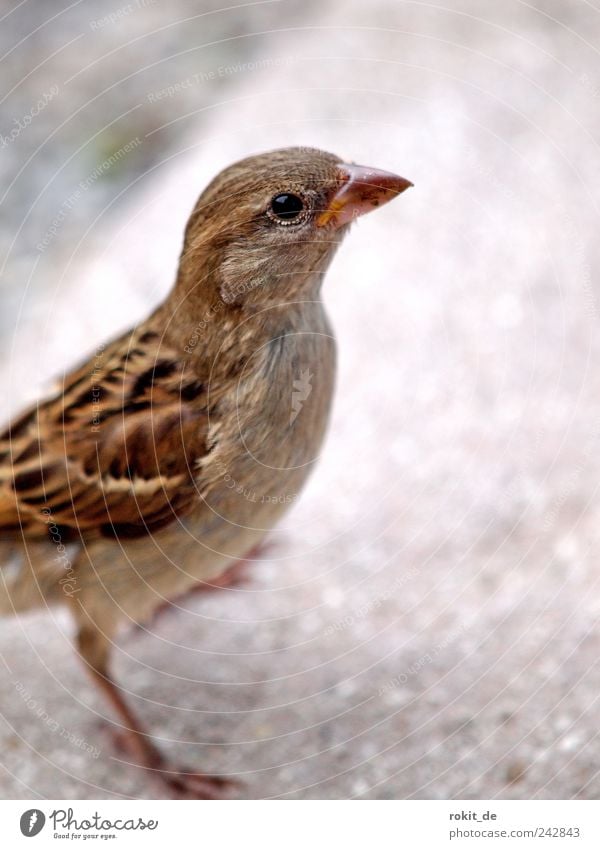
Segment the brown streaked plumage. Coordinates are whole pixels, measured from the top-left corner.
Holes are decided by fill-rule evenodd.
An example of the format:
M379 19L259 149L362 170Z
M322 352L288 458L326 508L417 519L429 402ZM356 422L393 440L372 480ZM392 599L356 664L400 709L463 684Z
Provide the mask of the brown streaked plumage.
M17 418L0 436L0 550L20 568L4 572L0 611L8 613L59 601L70 606L78 627L78 649L94 679L110 699L124 726L124 741L129 754L166 784L171 795L211 799L230 789L227 780L170 768L132 713L108 672L109 650L121 622L144 622L161 603L202 582L222 582L224 573L258 544L299 492L313 464L325 430L333 390L335 355L333 336L320 299L321 278L352 219L390 199L411 185L403 177L343 164L337 157L317 150L292 148L248 158L226 169L204 190L187 224L177 280L169 296L144 323L104 347L65 378L60 392ZM56 557L56 547L62 553L70 542L69 557Z

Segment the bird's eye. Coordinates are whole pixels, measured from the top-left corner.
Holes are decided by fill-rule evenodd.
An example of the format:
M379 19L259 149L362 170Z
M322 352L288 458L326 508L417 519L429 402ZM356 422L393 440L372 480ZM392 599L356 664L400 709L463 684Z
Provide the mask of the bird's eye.
M281 193L274 196L271 201L270 211L272 215L279 223L286 224L296 223L303 219L306 208L306 204L302 198L295 194L289 193Z

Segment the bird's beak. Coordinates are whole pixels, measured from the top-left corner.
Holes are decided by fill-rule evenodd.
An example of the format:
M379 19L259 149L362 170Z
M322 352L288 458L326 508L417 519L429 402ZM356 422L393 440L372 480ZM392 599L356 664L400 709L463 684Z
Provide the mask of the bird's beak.
M386 203L413 185L410 181L389 172L351 164L343 164L339 166L341 184L330 199L327 208L318 215L316 222L317 227L331 226L336 229L354 220L358 217Z

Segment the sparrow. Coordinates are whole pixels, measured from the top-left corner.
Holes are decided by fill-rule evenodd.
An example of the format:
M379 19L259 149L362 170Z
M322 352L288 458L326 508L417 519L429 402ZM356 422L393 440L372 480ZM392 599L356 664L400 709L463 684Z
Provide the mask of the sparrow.
M320 295L322 279L340 242L355 219L395 197L413 184L394 174L343 162L338 156L315 149L294 147L249 157L223 170L201 194L187 223L175 283L166 299L140 324L103 346L61 380L60 390L10 421L0 436L0 613L13 614L55 603L69 607L76 625L76 648L92 678L110 702L120 725L120 741L129 757L160 782L168 796L211 799L229 795L236 784L227 777L200 773L172 764L149 736L110 673L110 653L122 625L146 622L160 605L198 586L221 585L235 564L247 558L294 500L312 469L325 433L334 389L335 341Z

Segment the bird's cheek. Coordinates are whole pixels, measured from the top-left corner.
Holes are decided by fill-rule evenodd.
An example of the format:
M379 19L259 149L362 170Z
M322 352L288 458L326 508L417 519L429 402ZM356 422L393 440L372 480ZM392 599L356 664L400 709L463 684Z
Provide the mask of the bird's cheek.
M269 266L269 252L248 245L237 244L228 251L221 264L219 275L220 279L219 292L222 299L226 304L238 304L246 300L251 292L266 286L271 275L271 270Z

